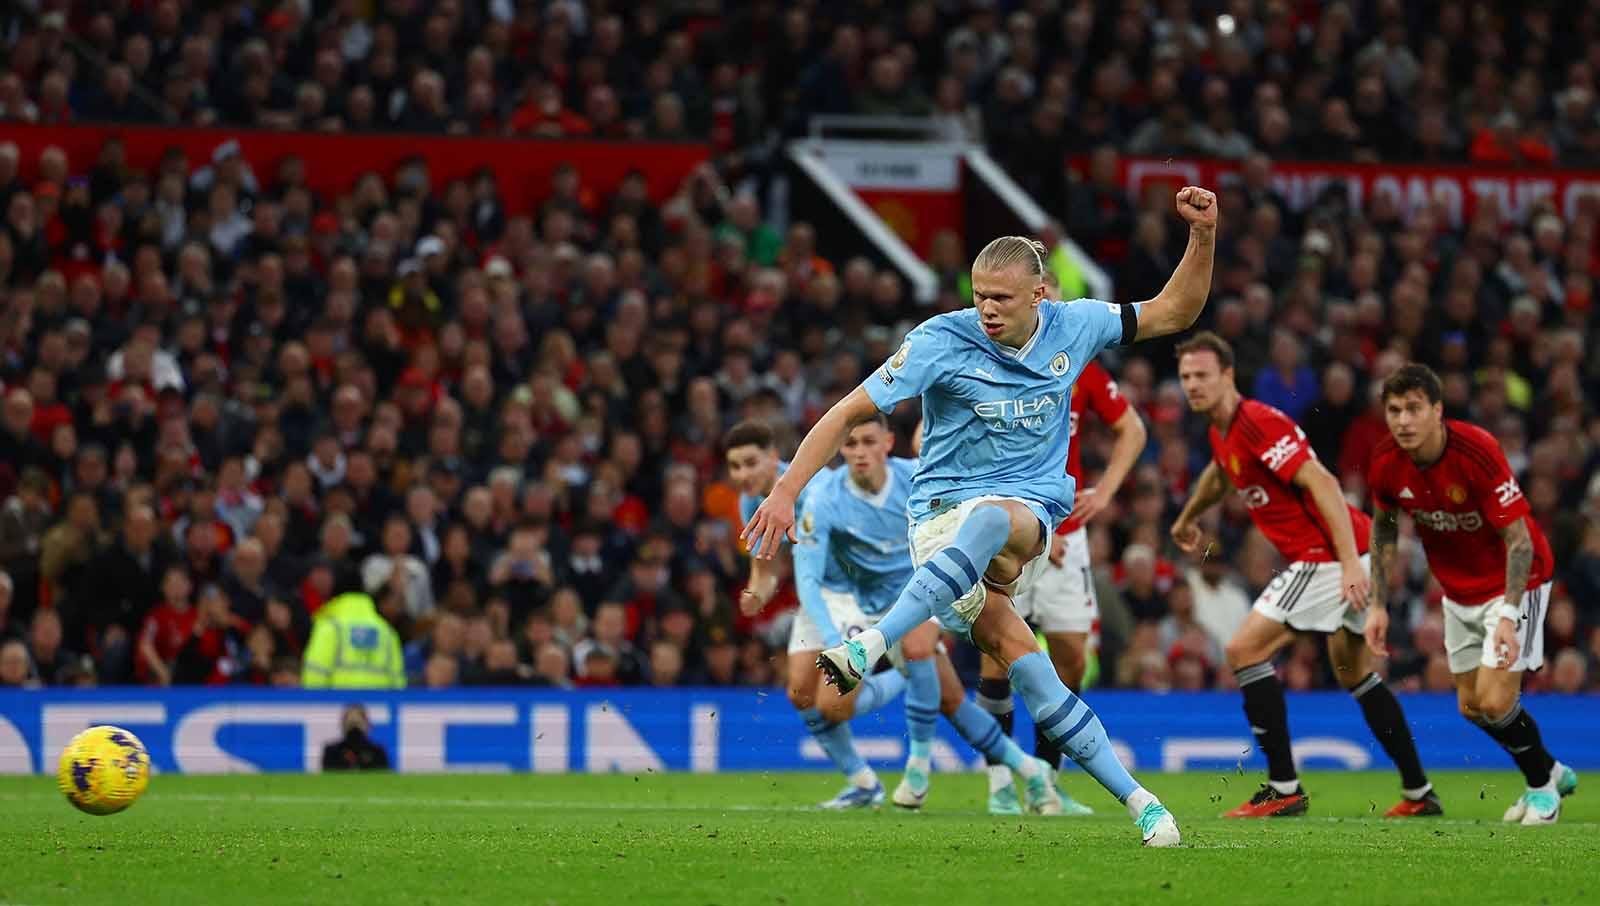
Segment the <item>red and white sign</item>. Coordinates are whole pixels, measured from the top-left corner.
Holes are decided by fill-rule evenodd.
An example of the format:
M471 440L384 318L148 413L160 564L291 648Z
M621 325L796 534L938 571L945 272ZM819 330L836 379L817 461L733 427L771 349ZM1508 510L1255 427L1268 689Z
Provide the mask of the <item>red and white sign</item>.
M1395 197L1406 214L1430 202L1439 202L1453 227L1470 219L1482 204L1496 205L1505 217L1522 221L1532 207L1546 200L1553 201L1558 212L1570 220L1585 196L1600 198L1600 172L1580 170L1534 170L1386 164L1355 164L1283 161L1273 164L1272 186L1297 210L1307 207L1331 184L1343 184L1353 206L1363 207L1373 198L1386 193ZM1238 164L1230 161L1126 158L1121 163L1123 181L1130 193L1136 197L1152 185L1182 185L1225 186L1237 178ZM1080 173L1087 172L1087 158L1073 158L1070 165Z
M898 144L876 142L828 141L819 144L819 156L829 169L857 194L917 254L926 259L934 235L947 228L959 235L965 219L961 188L961 154L959 146Z

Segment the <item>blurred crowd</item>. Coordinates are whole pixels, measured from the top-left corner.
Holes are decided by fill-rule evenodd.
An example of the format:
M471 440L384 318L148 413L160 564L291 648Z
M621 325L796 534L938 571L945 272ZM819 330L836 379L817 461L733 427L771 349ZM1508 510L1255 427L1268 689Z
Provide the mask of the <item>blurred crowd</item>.
M1223 187L1216 287L1203 321L1235 344L1241 389L1293 415L1361 503L1365 455L1384 431L1373 390L1400 361L1421 358L1445 375L1448 409L1499 436L1555 549L1561 579L1546 622L1547 667L1531 684L1571 692L1600 686L1600 424L1587 403L1600 393L1600 367L1589 359L1600 206L1585 200L1570 217L1546 203L1515 217L1488 204L1458 227L1439 209L1378 194L1356 209L1336 185L1302 209L1273 189L1273 160L1296 157L1570 165L1593 163L1596 20L1588 5L1292 2L779 4L514 2L40 3L0 11L0 121L117 121L332 131L380 130L708 141L716 155L670 198L652 202L641 174L600 192L577 166L560 169L533 210L509 209L492 171L439 185L420 157L331 196L314 191L299 157L258 173L229 141L201 160L174 149L150 170L130 167L116 139L86 160L52 147L30 160L0 137L0 685L219 683L295 685L311 620L350 563L403 637L412 684L771 685L781 678L792 591L751 620L732 605L746 569L719 437L738 418L769 419L788 453L810 422L889 354L912 324L963 303L960 237L933 243L944 294L918 307L895 272L864 258L824 260L808 224L775 222L763 196L762 141L799 131L812 113L932 115L953 134L982 140L1115 278L1119 300L1149 297L1175 265L1185 238L1167 195L1130 196L1116 178L1119 152L1239 157L1240 180ZM1152 432L1142 463L1091 533L1102 610L1098 683L1156 689L1226 685L1220 647L1279 563L1234 501L1212 520L1223 557L1190 564L1172 550L1165 530L1209 452L1174 383L1170 348L1159 344L1109 361ZM1449 689L1438 597L1415 543L1403 540L1389 675L1406 688ZM1293 689L1332 686L1316 643L1290 652L1284 674ZM1080 437L1092 479L1109 449L1109 435L1091 424ZM917 412L896 412L902 453ZM1078 151L1090 156L1081 179L1063 165Z
M674 0L616 5L590 0L293 0L254 2L25 0L0 13L6 63L0 82L0 119L48 123L116 121L289 129L706 140L735 158L772 135L799 135L814 113L933 116L952 137L985 141L1050 210L1067 201L1061 155L1110 143L1136 154L1372 160L1585 165L1600 163L1600 11L1582 0L1515 3L1382 0L1011 0L866 0L858 3Z

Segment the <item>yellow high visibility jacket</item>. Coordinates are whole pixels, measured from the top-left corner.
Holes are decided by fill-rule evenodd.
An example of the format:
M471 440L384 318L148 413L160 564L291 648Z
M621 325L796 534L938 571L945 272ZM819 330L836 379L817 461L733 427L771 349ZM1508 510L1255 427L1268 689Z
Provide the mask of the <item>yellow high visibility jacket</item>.
M401 644L397 633L378 612L374 601L368 594L346 593L333 598L316 613L310 639L305 652L302 671L302 685L307 688L364 689L405 688L405 674Z
M1050 254L1045 263L1055 276L1061 288L1061 299L1072 300L1084 297L1088 291L1087 281L1081 269L1062 246L1058 245Z

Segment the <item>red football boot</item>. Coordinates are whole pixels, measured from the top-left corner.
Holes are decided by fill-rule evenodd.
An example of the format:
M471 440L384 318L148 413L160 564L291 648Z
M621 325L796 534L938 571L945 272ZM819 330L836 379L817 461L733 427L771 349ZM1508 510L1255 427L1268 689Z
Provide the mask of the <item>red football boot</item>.
M1384 817L1392 818L1427 817L1440 816L1444 814L1441 803L1436 793L1431 790L1420 799L1403 799L1385 813Z
M1269 784L1264 784L1249 801L1224 814L1225 818L1254 818L1302 816L1308 812L1309 797L1302 788L1297 788L1295 792L1287 794L1280 793Z

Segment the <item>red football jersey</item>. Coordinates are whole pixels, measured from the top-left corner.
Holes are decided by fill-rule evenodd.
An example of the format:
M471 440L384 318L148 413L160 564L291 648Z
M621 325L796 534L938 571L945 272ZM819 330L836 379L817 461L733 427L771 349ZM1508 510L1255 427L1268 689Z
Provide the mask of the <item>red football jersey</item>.
M199 613L192 606L180 611L168 603L163 602L150 610L145 616L140 633L141 640L150 642L155 648L159 657L170 665L192 634ZM151 678L143 658L136 658L136 673L139 678L147 680Z
M1316 457L1303 431L1280 410L1254 400L1243 399L1225 436L1212 427L1208 434L1214 458L1242 498L1256 526L1288 561L1332 562L1338 559L1331 532L1310 493L1292 483L1298 468ZM1354 507L1349 508L1358 554L1367 552L1371 519Z
M1436 462L1420 467L1388 436L1375 447L1368 471L1369 486L1379 508L1404 511L1413 518L1431 570L1452 602L1468 606L1479 605L1504 595L1506 552L1500 530L1520 519L1525 520L1535 549L1527 588L1533 589L1552 579L1553 555L1495 437L1475 425L1447 419L1445 450Z
M1080 448L1078 442L1079 428L1082 416L1087 411L1093 411L1105 425L1114 424L1129 408L1128 402L1121 394L1114 378L1098 362L1091 361L1080 374L1071 391L1069 415L1069 432L1070 442L1066 470L1081 490L1083 479ZM1057 535L1064 535L1081 527L1081 522L1074 516L1070 516L1057 527Z

